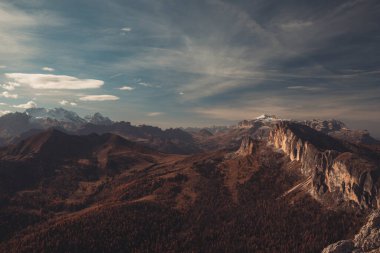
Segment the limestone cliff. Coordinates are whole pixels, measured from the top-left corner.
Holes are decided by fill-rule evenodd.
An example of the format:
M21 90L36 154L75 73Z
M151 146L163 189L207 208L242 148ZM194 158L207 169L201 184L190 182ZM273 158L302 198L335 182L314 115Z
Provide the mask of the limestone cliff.
M254 142L252 138L248 136L245 136L242 140L241 145L238 151L236 151L236 154L241 156L245 156L250 155L253 153L254 146Z
M323 133L304 125L285 121L277 124L270 133L269 140L275 147L284 151L292 161L297 159L301 164L301 172L306 176L311 176L313 180L313 192L319 196L327 192L331 192L336 193L341 196L346 200L351 200L364 207L375 207L379 206L376 198L378 189L377 182L379 168L374 163L354 153L339 141Z

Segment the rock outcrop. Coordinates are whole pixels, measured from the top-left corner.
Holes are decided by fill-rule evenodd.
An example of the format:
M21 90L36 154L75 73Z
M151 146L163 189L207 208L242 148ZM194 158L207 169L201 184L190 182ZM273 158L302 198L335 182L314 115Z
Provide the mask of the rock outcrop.
M307 120L299 122L310 127L318 131L320 131L333 137L342 140L353 143L358 143L367 144L371 145L380 143L379 141L370 136L370 133L366 130L358 130L350 129L342 122L338 120L333 119L329 120L320 120L315 119L311 120Z
M350 240L342 240L328 246L321 252L324 253L352 253L354 249L354 243Z
M301 172L306 176L311 176L313 180L313 192L319 196L327 192L332 192L337 193L346 200L353 201L363 207L375 207L380 206L376 199L378 190L377 181L379 168L372 162L354 153L339 141L321 132L304 125L291 122L280 122L272 130L269 137L269 141L273 143L274 147L283 150L289 157L291 161L295 160L301 162Z
M353 252L358 253L367 253L372 252L370 253L380 252L380 211L374 211L368 218L367 222L360 230L355 236L353 240L345 240L337 242L326 247L321 253L349 253Z
M346 129L346 127L344 123L340 121L334 119L328 120L320 120L314 119L312 120L307 120L303 122L306 125L316 130L326 133L337 131L344 129Z
M241 145L238 151L236 151L236 154L240 156L244 156L251 155L253 153L254 149L254 143L253 139L249 136L245 136L242 140Z

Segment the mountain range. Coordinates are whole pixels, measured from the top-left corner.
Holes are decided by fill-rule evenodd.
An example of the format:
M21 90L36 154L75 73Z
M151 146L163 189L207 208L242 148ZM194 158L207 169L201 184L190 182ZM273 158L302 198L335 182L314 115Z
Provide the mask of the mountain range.
M301 120L282 119L273 115L263 115L251 120L244 120L232 126L166 129L145 125L135 126L128 122L114 122L99 113L83 118L75 113L60 108L52 109L27 109L24 113L11 113L0 117L2 145L0 149L0 252L322 252L378 252L380 248L380 166L380 143L366 131L349 129L343 122L336 120Z

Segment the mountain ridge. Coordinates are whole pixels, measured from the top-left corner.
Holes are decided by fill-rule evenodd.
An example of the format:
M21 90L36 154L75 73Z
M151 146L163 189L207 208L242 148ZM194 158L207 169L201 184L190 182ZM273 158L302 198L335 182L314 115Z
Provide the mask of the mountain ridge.
M319 252L328 245L352 237L365 223L366 217L371 211L379 208L380 170L378 164L380 153L375 144L358 143L336 137L298 121L280 119L269 116L253 120L241 127L193 129L186 131L182 129L162 129L147 125L134 126L128 122L117 122L101 125L86 123L77 131L53 128L27 132L16 143L0 148L0 218L1 231L0 236L0 251L9 252L67 251L75 253L79 247L93 252L106 251L131 251L142 252L159 250L166 251L203 252L206 248L211 252L276 252ZM80 240L72 239L72 235L79 235ZM104 240L92 240L100 235Z

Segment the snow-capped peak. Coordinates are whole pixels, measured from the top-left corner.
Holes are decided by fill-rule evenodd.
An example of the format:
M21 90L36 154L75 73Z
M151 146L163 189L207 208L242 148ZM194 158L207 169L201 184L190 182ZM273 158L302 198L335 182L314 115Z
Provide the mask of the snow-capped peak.
M264 114L262 115L261 115L257 117L256 116L256 120L279 120L279 118L277 116L273 115Z
M33 118L38 119L49 119L56 120L62 122L77 123L83 123L86 121L85 120L81 118L78 114L72 111L69 111L62 108L47 109L43 108L30 108L25 111L26 114Z
M88 121L87 122L98 125L109 125L113 123L109 118L102 115L102 114L98 112L93 115L89 115L84 118Z

